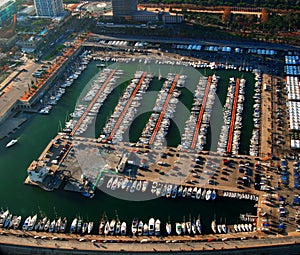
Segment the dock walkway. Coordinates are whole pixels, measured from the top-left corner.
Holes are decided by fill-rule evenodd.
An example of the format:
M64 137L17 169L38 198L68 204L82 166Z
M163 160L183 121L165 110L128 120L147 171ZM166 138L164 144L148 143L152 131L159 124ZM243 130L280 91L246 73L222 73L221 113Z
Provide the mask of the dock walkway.
M212 79L212 78L210 75L207 82L207 84L205 92L202 103L200 111L198 118L197 125L195 130L191 147L191 149L195 149L196 143L197 143L199 130L202 122L204 112L205 112L206 103L208 94L209 94L210 87Z
M96 102L98 98L101 94L102 93L106 86L112 78L116 70L112 70L110 74L101 87L93 99L88 106L83 114L78 121L73 129L70 134L72 137L76 132L78 128L79 128L83 121L86 117L93 106Z
M108 138L108 140L112 140L122 121L126 113L134 98L141 86L145 78L147 73L145 72L144 71L137 85L132 93L123 110L118 120L112 130Z
M236 83L234 99L231 118L231 123L229 133L229 137L227 145L227 153L231 153L232 143L233 139L233 135L235 123L236 112L237 108L237 104L239 92L239 88L240 80L239 77L236 81Z
M150 145L153 144L155 138L159 128L162 120L165 114L166 109L172 96L174 90L178 80L179 76L180 75L176 74L173 81L171 86L169 90L169 92L162 109L156 124L153 132L150 139L149 143Z

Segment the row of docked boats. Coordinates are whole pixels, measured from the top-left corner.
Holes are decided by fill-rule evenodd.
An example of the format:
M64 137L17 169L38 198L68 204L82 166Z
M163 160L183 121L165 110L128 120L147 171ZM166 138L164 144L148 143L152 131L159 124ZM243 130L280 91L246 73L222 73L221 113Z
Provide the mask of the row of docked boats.
M126 222L121 222L117 217L117 220L114 219L110 221L106 219L103 217L100 222L99 229L99 234L102 235L131 235L131 234L135 236L151 236L155 235L157 236L161 235L161 221L158 219L150 218L149 221L148 221L144 223L142 220L138 220L138 218L134 217L131 223L130 230L131 231L128 231L127 224ZM168 224L166 224L166 229L169 229L167 228ZM170 232L166 231L168 232L166 233L172 233Z
M166 183L154 182L153 181L151 189L151 193L156 195L158 197L164 197L170 198L168 197L174 198L178 197L199 199L206 200L215 200L217 196L217 194L216 190L213 190L195 187L189 186L185 186L179 185L181 186Z
M86 55L85 52L79 57L79 61L76 62L73 67L69 68L71 73L61 84L57 84L53 87L57 88L55 90L50 97L46 105L43 106L39 111L39 113L44 114L49 114L54 105L58 104L57 103L61 98L65 92L65 88L70 87L74 82L81 74L87 67L88 64L91 58L89 56L87 51Z
M147 58L142 61L146 64L153 63L157 65L170 65L183 66L197 68L223 69L230 70L235 70L251 72L253 70L252 66L244 66L246 65L238 66L227 63L226 64L220 63L203 61L199 60L195 61L191 60L181 60L175 59L177 60L167 59L159 59L155 58L155 60L151 58ZM95 56L94 54L93 59L98 61L105 62L113 62L124 63L137 62L141 63L142 59L131 57L116 57L100 56L98 51Z
M109 189L113 190L120 189L133 193L133 192L138 191L145 192L147 189L149 182L150 181L143 180L145 181L139 180L135 180L129 179L125 177L117 176L119 177L112 177L107 181L106 188Z
M109 178L106 184L106 188L112 190L123 190L132 193L137 192L135 191L142 192L146 192L149 185L151 185L150 192L154 195L158 197L176 198L177 197L200 199L205 200L210 200L214 201L217 196L216 190L207 189L189 186L178 185L174 184L164 183L157 182L155 181L151 183L145 180L135 180L120 176L114 177L114 176Z
M233 198L240 199L250 200L254 201L258 201L259 197L258 195L251 194L238 192L224 191L223 192L223 197Z
M191 148L193 140L194 134L198 128L197 140L195 145L195 149L201 151L203 150L206 143L206 136L208 128L210 124L211 114L215 99L217 86L219 77L215 75L209 78L204 76L200 77L199 81L194 94L194 100L193 104L189 118L186 122L184 132L181 139L181 148L186 149ZM205 103L205 105L201 104ZM209 86L209 88L206 87Z
M76 125L81 117L85 115L79 124L79 127L75 130L75 135L79 135L85 132L92 123L94 122L100 108L103 104L107 97L116 86L117 80L123 73L123 70L114 70L105 68L92 82L92 84L81 101L81 103L76 106L74 110L70 115L73 119L72 122L67 122L65 127L65 131L70 130Z
M216 220L213 220L211 223L211 228L213 232L213 233L217 234L224 234L228 233L228 228L226 224L217 224ZM252 232L253 230L253 224L251 223L243 223L241 224L234 224L233 227L233 231L236 232Z
M85 221L81 218L79 217L77 218L78 217L74 218L71 224L70 229L70 233L85 234L91 234L92 231L94 226L94 222L92 221Z
M185 221L185 217L183 218L183 222L176 222L175 225L175 230L177 235L184 235L188 234L189 235L193 235L202 234L203 231L201 222L200 217L199 215L197 219L193 218L193 221L191 218L187 221ZM170 228L172 227L170 226L169 226Z
M220 154L225 154L226 152L234 154L238 154L239 148L242 125L243 104L245 99L245 90L246 80L242 78L243 79L236 79L232 76L229 81L229 82L226 100L223 110L223 117L224 123L222 126L220 134L218 143L217 152L222 153Z
M239 88L237 101L236 106L235 120L233 132L232 144L231 153L235 155L239 154L239 149L241 133L242 125L242 116L244 107L245 95L246 80L242 78L241 77L239 84Z
M8 211L10 210L5 210L0 213L0 228L9 228L18 229L21 221L21 216L15 215L14 215Z
M141 101L148 88L153 77L153 74L140 71L136 71L134 77L126 88L116 107L115 108L113 113L110 118L107 122L102 132L101 138L113 143L117 143L123 140L123 136L128 127L132 122L134 118L138 111L138 107L141 105Z
M261 89L262 81L261 72L258 70L254 70L255 80L255 86L254 84L255 93L253 97L254 101L254 106L253 104L254 111L253 115L254 127L250 141L250 145L249 154L252 156L258 156L259 154L260 138L260 134L261 114Z
M178 101L178 97L182 94L178 88L184 87L186 76L172 73L169 73L166 80L163 85L157 97L153 111L146 125L138 142L139 145L145 145L152 144L156 147L163 146L165 138L170 124L170 120L174 115Z
M31 230L37 231L41 231L53 233L56 232L64 233L66 231L67 219L66 217L62 218L60 217L57 219L51 220L46 217L39 219L38 218L37 214L36 214L32 216L28 216L25 220L22 226L22 230L25 231L33 231Z

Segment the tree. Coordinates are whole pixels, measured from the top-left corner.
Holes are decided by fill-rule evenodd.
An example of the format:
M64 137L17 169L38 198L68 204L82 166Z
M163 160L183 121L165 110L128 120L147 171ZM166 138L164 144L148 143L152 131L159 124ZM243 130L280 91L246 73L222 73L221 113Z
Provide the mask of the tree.
M230 23L231 19L231 11L230 7L226 7L224 10L222 18L223 23L227 24Z
M269 13L268 9L264 8L262 9L261 20L262 23L267 23L269 20Z

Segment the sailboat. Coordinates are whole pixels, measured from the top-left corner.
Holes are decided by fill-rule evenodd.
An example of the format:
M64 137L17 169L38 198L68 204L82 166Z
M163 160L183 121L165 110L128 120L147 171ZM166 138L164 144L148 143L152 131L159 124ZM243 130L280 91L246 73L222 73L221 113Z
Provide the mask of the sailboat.
M126 222L122 222L121 227L121 235L124 235L122 236L126 235L126 230L127 226Z
M105 213L103 213L103 215L100 221L99 228L99 234L102 235L104 230L104 227L106 222L105 217Z
M189 216L189 221L186 222L186 227L188 234L191 234L191 216Z
M217 227L216 220L213 220L211 223L211 227L213 232L216 233L217 233Z
M195 218L194 218L191 223L191 228L193 235L195 235L197 230L195 222Z
M70 227L70 231L71 233L75 233L76 231L77 223L78 219L76 218L74 218L72 222Z
M202 226L200 218L200 215L199 215L196 221L196 225L198 233L201 234L202 234Z
M171 233L171 224L172 223L168 222L166 224L166 231L169 236Z
M183 222L181 224L181 228L183 235L186 233L186 228L185 215L183 218Z

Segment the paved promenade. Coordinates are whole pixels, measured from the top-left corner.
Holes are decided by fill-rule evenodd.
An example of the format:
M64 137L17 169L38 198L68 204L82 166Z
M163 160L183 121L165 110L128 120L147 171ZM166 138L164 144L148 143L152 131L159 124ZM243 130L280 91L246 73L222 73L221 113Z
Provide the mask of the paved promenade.
M8 254L47 254L51 250L52 255L55 248L55 254L99 254L99 250L102 253L124 253L129 252L130 254L141 253L165 253L184 252L184 254L201 251L201 254L211 254L213 250L215 254L246 254L250 253L257 254L278 254L285 250L289 251L285 254L297 254L296 252L300 250L299 237L298 233L294 236L288 236L280 238L276 237L264 239L233 240L215 241L202 241L196 242L192 237L190 242L179 242L178 237L160 238L159 242L156 242L150 238L144 238L141 241L131 238L130 242L123 242L123 237L117 237L120 239L118 243L115 237L109 237L99 240L93 239L93 241L87 239L83 240L80 236L74 235L57 234L65 237L64 240L55 239L55 240L47 239L33 238L33 233L23 232L25 236L21 237L3 234L0 237L0 248L4 251L9 248L12 253ZM19 249L24 251L19 253Z

